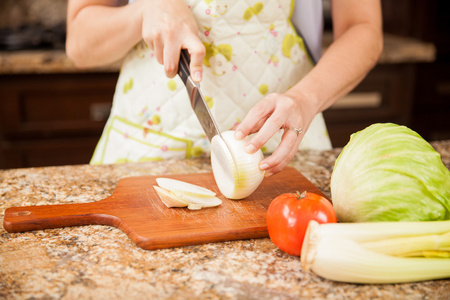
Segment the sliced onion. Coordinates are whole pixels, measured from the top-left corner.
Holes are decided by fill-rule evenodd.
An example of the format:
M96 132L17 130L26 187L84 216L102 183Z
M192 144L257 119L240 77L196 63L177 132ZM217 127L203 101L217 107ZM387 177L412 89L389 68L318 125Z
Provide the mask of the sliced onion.
M200 204L191 203L188 205L188 209L193 210L198 210L202 208L202 205Z
M187 195L177 195L182 201L186 201L190 204L197 204L202 206L203 207L213 207L222 204L222 199L221 201L218 197L212 196L214 197L195 197Z
M169 178L157 178L156 181L160 187L165 188L163 189L169 190L178 195L186 195L194 197L212 197L216 195L213 191L196 185L181 181Z
M187 207L192 210L197 210L203 207L212 207L220 205L222 202L219 198L215 197L215 193L212 191L202 187L178 180L167 178L157 178L156 180L159 186L154 186L154 187L162 202L168 207Z
M236 140L234 137L234 131L226 131L221 134L222 138L219 136L214 136L211 142L211 160L212 168L215 180L221 192L226 198L238 200L247 197L255 191L262 181L264 177L264 171L259 169L259 164L264 157L261 150L249 155L244 149L250 138L249 136L242 140Z
M174 194L167 190L163 188L156 186L154 186L154 188L158 194L162 202L168 207L185 207L189 205L189 202L187 202L181 199Z

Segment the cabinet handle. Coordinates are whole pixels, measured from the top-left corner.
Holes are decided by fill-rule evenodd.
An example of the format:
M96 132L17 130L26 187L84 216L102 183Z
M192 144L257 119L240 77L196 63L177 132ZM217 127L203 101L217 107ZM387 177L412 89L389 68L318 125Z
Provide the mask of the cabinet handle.
M90 105L90 119L94 121L102 122L107 120L110 114L111 109L112 105L111 103L94 103Z
M336 101L336 103L331 106L331 109L349 109L370 108L376 108L381 106L382 102L382 94L378 92L353 92L343 97Z

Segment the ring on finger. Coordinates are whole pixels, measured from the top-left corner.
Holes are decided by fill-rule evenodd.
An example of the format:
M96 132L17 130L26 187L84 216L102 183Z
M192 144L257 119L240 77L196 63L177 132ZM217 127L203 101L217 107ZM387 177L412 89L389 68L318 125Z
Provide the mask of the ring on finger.
M294 131L297 135L298 136L303 132L302 128L298 127L300 128L296 128L291 126L287 127L288 126L284 127L284 130L290 130Z

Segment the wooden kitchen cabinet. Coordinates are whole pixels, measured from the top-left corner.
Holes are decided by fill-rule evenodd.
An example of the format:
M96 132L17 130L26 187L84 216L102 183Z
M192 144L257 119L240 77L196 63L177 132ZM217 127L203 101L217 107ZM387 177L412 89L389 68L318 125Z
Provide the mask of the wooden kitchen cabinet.
M0 168L15 168L88 163L108 117L118 75L117 71L103 73L33 74L0 75Z
M441 62L438 64L428 64L420 65L418 74L417 83L415 87L415 100L413 110L413 119L412 123L413 129L417 131L426 139L431 141L436 140L441 140L450 139L450 62Z
M347 96L337 101L337 103L323 113L331 139L333 147L344 147L348 142L351 134L357 131L361 130L374 123L383 123L390 122L402 125L410 126L410 121L413 98L411 86L414 85L416 70L416 65L405 63L399 63L395 64L378 64L357 87Z
M384 31L392 34L411 37L435 45L435 60L426 62L421 62L416 65L416 80L411 88L413 92L413 103L410 122L411 128L417 132L425 139L431 141L450 139L450 20L448 16L450 9L450 0L432 0L428 1L414 0L400 0L396 1L382 0Z

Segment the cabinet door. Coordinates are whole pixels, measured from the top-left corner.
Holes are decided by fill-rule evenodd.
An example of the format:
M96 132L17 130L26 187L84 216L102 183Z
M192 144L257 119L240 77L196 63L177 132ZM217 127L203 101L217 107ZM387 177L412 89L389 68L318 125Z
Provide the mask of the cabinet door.
M386 64L382 65L377 65L357 87L347 96L340 99L330 108L323 113L333 146L338 147L345 146L349 139L351 134L363 129L371 124L378 123L391 122L403 125L409 126L411 113L412 101L412 88L415 76L415 66L411 64Z
M109 112L116 84L117 74L113 73L82 73L78 74L50 74L28 75L9 75L0 77L0 125L3 134L10 138L64 137L90 134L97 135L101 132Z
M0 146L0 168L3 169L29 167L57 166L63 165L88 164L98 141L98 137L83 137L79 138L59 139L20 140L16 141L3 142Z
M76 73L74 74L32 74L4 75L0 76L0 168L10 168L44 166L88 163L109 115L118 74L114 73Z
M420 65L417 83L415 87L415 100L413 110L413 119L412 123L413 128L427 140L431 141L436 140L443 140L450 139L450 62L441 62L439 63Z

